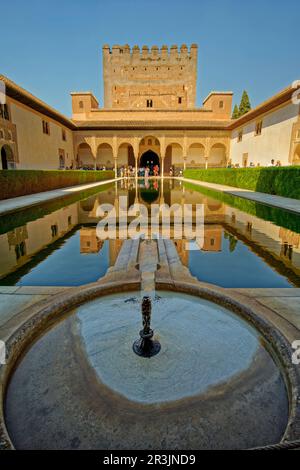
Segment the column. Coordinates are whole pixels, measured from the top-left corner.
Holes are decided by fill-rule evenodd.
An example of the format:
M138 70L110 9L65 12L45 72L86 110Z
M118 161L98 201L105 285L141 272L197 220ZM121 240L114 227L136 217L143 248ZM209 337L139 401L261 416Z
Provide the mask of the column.
M118 176L117 169L117 159L118 158L114 157L114 166L115 178L119 177Z
M161 178L164 178L164 157L162 157L161 160Z

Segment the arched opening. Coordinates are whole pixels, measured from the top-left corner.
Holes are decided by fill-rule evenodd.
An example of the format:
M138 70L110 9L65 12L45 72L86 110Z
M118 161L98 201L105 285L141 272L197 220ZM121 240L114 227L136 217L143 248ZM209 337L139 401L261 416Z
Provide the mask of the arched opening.
M91 148L86 142L82 143L78 146L77 155L78 167L82 169L95 169L95 160L92 153Z
M140 202L142 201L148 205L150 206L150 205L154 203L159 199L160 191L158 181L154 180L149 180L148 184L144 186L141 187L139 191L139 198Z
M183 165L183 150L180 144L176 143L171 143L173 144L169 144L166 148L166 153L164 161L164 174L169 175L171 167L174 170L179 168L182 169Z
M106 143L103 143L98 146L97 150L96 163L96 167L97 169L101 169L105 168L107 170L112 170L114 167L113 150L110 144Z
M203 144L199 143L195 143L189 146L186 167L189 168L201 168L205 167L205 148Z
M2 169L13 169L15 166L14 157L13 152L10 146L6 145L4 145L1 150L1 159Z
M226 148L224 144L219 143L212 145L210 152L209 159L208 164L209 162L209 167L225 167L226 165Z
M294 152L293 159L293 164L298 165L300 165L300 144L297 144L297 145Z
M118 168L125 167L130 167L135 168L135 161L133 148L131 144L124 142L119 146L118 153Z
M149 168L150 172L150 176L153 176L155 172L157 167L158 167L158 175L160 172L160 164L159 157L154 151L150 150L147 151L141 155L140 160L140 168Z

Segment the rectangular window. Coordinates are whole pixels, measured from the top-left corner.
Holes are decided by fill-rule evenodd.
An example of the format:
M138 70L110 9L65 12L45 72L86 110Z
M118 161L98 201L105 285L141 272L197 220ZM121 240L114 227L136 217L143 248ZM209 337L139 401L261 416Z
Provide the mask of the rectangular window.
M42 123L43 133L47 135L50 135L50 126L49 122L43 120Z
M182 97L178 97L178 104L182 104Z
M65 141L67 140L66 136L66 132L65 129L62 129L62 140Z
M147 108L152 108L153 107L153 103L152 99L148 99L146 105L147 103Z
M255 130L255 135L257 136L261 135L262 131L262 121L258 121L257 123L256 121Z
M224 108L224 101L220 101L219 104L219 108L222 109Z
M0 117L1 117L6 120L10 120L9 112L7 104L1 104L0 107Z
M239 131L238 136L238 142L242 142L243 135L243 131L241 131L243 130Z

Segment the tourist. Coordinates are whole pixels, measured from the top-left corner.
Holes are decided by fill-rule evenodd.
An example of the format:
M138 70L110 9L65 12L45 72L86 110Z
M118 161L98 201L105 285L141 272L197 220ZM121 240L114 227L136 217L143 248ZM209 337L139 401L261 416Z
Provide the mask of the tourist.
M173 177L173 168L171 167L169 171L169 176L172 177Z
M270 163L269 162L268 167L274 167L275 165L275 161L273 158Z
M276 167L281 167L282 166L280 160L277 160L276 165Z

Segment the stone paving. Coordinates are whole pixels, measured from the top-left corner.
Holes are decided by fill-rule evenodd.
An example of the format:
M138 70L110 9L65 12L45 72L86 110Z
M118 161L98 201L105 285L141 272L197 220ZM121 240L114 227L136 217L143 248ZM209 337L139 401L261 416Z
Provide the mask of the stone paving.
M173 292L184 293L212 301L238 313L261 332L267 343L279 351L280 360L289 378L290 411L289 420L284 437L284 441L295 441L300 434L300 411L296 401L299 394L300 374L295 366L291 366L292 342L300 339L300 289L295 288L285 289L225 289L197 281L182 263L172 240L126 240L123 244L115 265L107 271L106 275L95 283L80 287L0 287L0 339L7 343L8 361L0 380L5 385L14 356L18 355L24 344L31 344L33 338L47 326L60 318L65 319L65 313L69 310L93 299L102 305L101 290L107 295L111 293L153 289L169 291L170 298L176 302ZM253 371L252 376L258 379L258 390L259 394L263 391L270 368L261 361L253 361L256 366L260 364L260 369ZM0 412L0 447L8 449L11 445L3 426L3 417ZM232 399L224 408L231 411L237 403L244 403L244 398L239 402L230 391L228 397ZM68 321L58 323L67 327L62 333L62 347L71 329ZM20 400L22 410L24 397L22 387L18 386L14 389L20 394ZM216 421L207 426L207 435L218 426ZM216 408L214 402L207 416L208 424ZM254 412L253 431L257 425L257 415L262 416L258 410ZM62 383L65 384L65 365L62 369ZM243 442L241 446L256 445L256 442ZM203 416L206 411L204 406L199 416L203 420ZM76 413L69 409L68 415L76 417ZM43 387L45 383L42 375L39 378ZM38 366L43 369L42 362L37 359ZM70 321L74 321L74 315L70 315ZM76 426L70 422L70 430ZM56 351L50 340L50 347ZM237 386L236 391L244 391ZM211 445L212 435L207 445ZM59 353L57 357L61 358L63 353ZM233 416L228 416L228 423ZM223 446L222 439L218 445ZM163 418L160 412L159 421ZM235 438L230 445L234 446ZM269 441L263 438L262 443ZM270 390L274 392L273 384ZM274 372L278 373L276 366ZM80 422L84 427L86 423ZM70 383L74 383L72 377ZM183 311L183 307L178 308Z

